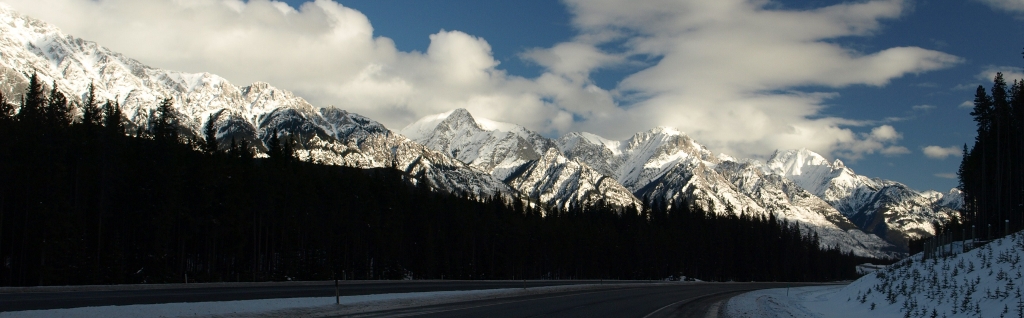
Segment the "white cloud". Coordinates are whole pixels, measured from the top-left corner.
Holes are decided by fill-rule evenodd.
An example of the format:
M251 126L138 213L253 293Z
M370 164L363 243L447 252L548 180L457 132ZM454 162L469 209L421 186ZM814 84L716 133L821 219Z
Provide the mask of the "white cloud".
M883 149L880 152L880 153L887 156L895 156L912 153L911 152L908 148L901 146L890 146Z
M884 125L872 129L871 134L871 139L882 141L892 141L902 138L901 134L896 131L892 126L888 125Z
M838 146L836 154L853 161L858 160L869 154L879 153L888 156L897 156L910 153L910 150L902 146L892 145L902 138L902 134L895 130L895 128L889 125L883 125L874 128L868 133L860 133L859 137Z
M954 173L937 173L933 175L940 178L951 179L956 179L959 177Z
M767 1L724 0L720 1L650 1L572 0L567 2L575 16L574 23L582 34L575 41L623 52L634 59L661 58L655 65L627 77L611 92L617 96L628 96L639 100L629 106L629 115L612 122L594 119L578 124L582 130L601 130L612 137L622 137L641 128L658 125L675 126L715 150L743 156L765 154L777 148L806 147L822 153L831 153L852 159L884 150L892 140L878 140L851 130L850 126L861 126L867 123L822 115L823 103L836 95L826 92L793 91L796 86L837 87L855 85L882 86L899 76L944 68L960 62L959 58L939 52L913 47L895 47L873 52L861 52L836 44L833 39L852 36L869 36L879 31L881 20L900 17L905 6L904 1L874 1L837 5L805 11L769 10Z
M986 82L983 84L987 89L991 87L992 81L998 72L1003 73L1004 79L1008 84L1012 84L1014 80L1019 80L1024 79L1024 74L1020 67L1006 66L988 66L975 77ZM973 90L977 88L977 84L971 88Z
M936 108L936 106L930 105L916 105L911 107L913 108L911 109L918 111L926 111L931 110Z
M985 3L994 8L1014 12L1024 12L1024 1L1018 0L976 0Z
M958 157L962 155L962 149L955 146L946 147L934 146L928 146L923 148L923 153L928 157L934 159L944 159L951 156L955 156Z
M975 106L973 101L965 101L958 105L958 107L963 108L972 108Z
M825 101L838 95L826 90L853 85L882 86L897 77L945 68L960 62L956 56L917 47L894 47L864 52L840 45L834 39L871 36L881 31L881 21L900 17L908 5L902 0L854 2L807 10L777 10L766 0L655 0L642 2L617 0L567 0L578 36L552 47L527 50L521 56L547 69L536 79L510 75L501 69L486 40L460 31L440 31L430 36L430 47L424 52L400 52L390 38L374 37L372 24L364 14L329 0L315 0L295 9L272 0L1 0L23 12L56 24L68 33L94 41L153 66L184 71L217 73L239 85L261 80L295 92L319 106L333 105L366 115L396 130L424 115L465 107L478 116L520 124L550 135L579 130L619 139L657 125L678 127L714 150L741 156L767 155L776 149L804 147L853 159L872 153L899 154L898 133L890 126L879 126L867 134L852 130L872 123L822 115ZM620 64L655 63L625 78L610 91L595 86L590 77L594 71ZM820 87L825 91L805 91L799 87Z

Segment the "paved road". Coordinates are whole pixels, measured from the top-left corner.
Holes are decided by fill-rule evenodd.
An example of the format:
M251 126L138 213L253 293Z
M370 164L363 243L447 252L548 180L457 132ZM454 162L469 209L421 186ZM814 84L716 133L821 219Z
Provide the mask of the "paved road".
M0 311L12 311L71 308L93 306L195 302L307 297L326 297L335 295L334 281L326 282L265 283L249 284L197 284L117 286L55 287L12 289L0 290ZM357 295L435 291L472 290L569 285L602 283L597 281L398 281L343 281L340 285L341 295ZM607 283L635 283L635 281L603 282Z
M663 284L647 286L612 287L600 290L588 290L456 303L366 313L350 317L635 317L639 318L658 317L717 317L718 313L725 301L734 296L749 291L767 288L778 288L798 285L781 283L694 283L692 284Z

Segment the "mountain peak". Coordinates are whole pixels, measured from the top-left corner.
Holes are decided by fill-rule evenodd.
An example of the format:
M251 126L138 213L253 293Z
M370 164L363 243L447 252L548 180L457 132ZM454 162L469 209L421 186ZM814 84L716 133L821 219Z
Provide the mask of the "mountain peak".
M827 166L831 169L832 167L824 157L817 153L806 148L796 149L781 151L776 151L768 161L769 168L777 168L782 171L790 172L797 175L801 174L801 168L807 166ZM836 163L842 165L841 161L837 160Z
M412 140L423 140L429 138L437 127L444 122L449 122L450 125L453 122L468 122L476 125L475 121L470 113L465 108L459 108L447 112L425 116L413 123L400 130L399 133Z

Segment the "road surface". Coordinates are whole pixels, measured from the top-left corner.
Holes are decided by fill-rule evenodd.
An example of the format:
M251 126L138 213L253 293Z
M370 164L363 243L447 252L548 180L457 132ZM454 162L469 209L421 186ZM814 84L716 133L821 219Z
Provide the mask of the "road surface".
M683 284L661 284L646 286L612 287L598 290L587 290L499 299L475 301L382 311L345 316L347 317L632 317L643 318L666 317L717 317L720 309L729 298L753 290L768 288L794 287L799 285L780 283L687 283Z
M334 281L315 282L245 283L102 286L43 287L27 288L0 288L0 311L13 311L70 308L97 306L197 302L309 297L326 297L335 295ZM566 281L541 280L535 281L439 281L341 281L339 289L343 296L396 293L439 291L474 290L587 284L599 284L603 282L582 280ZM634 283L638 281L616 281L616 283Z
M590 284L602 285L594 288L504 298L468 301L357 314L360 317L532 317L714 317L724 300L747 291L799 285L780 283L673 283L657 284L650 282L620 281L345 281L340 284L340 294L346 296L375 294L533 287ZM21 288L0 288L0 311L13 311L119 305L222 301L306 297L334 297L335 289L332 282L318 282L201 284Z

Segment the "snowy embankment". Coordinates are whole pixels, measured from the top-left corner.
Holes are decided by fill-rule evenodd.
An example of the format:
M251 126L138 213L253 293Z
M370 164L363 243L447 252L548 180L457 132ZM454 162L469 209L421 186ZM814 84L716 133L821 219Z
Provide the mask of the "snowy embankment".
M1024 249L1024 233L1020 232L969 251L949 256L922 260L922 255L918 254L872 274L867 275L848 285L765 290L748 293L735 297L728 302L726 312L728 317L985 317L1024 317L1024 300L1021 293L1022 273L1021 253ZM953 250L960 252L960 243L954 243Z
M277 317L318 316L337 316L450 303L572 291L628 286L633 284L595 285L579 285L459 291L424 292L349 296L340 297L340 304L335 304L335 297L290 298L234 301L111 306L88 307L65 309L0 312L0 318L28 317L102 317L106 318L133 317Z

